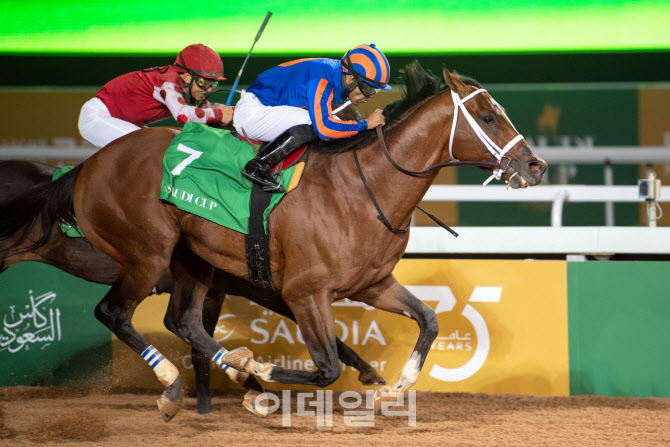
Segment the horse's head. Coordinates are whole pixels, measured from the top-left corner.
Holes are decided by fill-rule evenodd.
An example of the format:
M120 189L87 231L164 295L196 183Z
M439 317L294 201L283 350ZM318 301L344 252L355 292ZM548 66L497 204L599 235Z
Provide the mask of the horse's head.
M449 153L451 158L463 161L496 162L497 169L485 169L497 178L504 177L512 188L523 188L540 184L548 165L542 158L536 157L524 138L519 134L509 119L504 108L497 103L486 91L473 85L467 85L456 72L451 73L444 67L443 74L449 90L442 95L451 95L454 105L454 116L449 143Z

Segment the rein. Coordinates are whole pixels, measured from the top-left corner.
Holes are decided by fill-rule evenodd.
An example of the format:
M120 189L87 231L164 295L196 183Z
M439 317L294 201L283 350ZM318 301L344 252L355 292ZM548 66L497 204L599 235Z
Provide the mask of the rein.
M407 175L416 177L427 173L433 170L447 167L466 166L475 166L485 168L495 169L500 163L488 162L466 161L452 161L434 165L428 168L418 171L410 170L402 167L392 158L386 145L381 126L377 126L376 130L380 145L385 156L397 170Z
M409 230L409 223L404 229L399 229L390 224L390 223L386 218L380 208L372 192L362 171L359 160L357 154L356 149L353 149L353 155L357 169L362 180L367 193L376 209L378 213L378 218L391 232L396 233L403 233Z
M478 94L487 91L483 89L478 89L462 99L455 91L450 91L454 104L454 114L449 142L449 155L453 160L453 143L459 110L461 111L475 133L491 154L496 158L496 162L462 161L458 160L438 164L419 171L411 170L402 167L392 158L386 145L381 126L376 127L376 131L382 151L391 164L398 170L407 175L416 177L437 169L459 166L474 166L491 169L493 173L483 184L487 185L493 178L499 180L511 162L511 158L504 156L524 137L519 134L514 138L502 149L497 146L475 121L465 107L464 103ZM356 166L367 193L378 213L378 218L392 233L403 233L409 230L409 224L404 228L400 229L393 226L386 218L380 208L370 188L364 175L355 149L352 150ZM429 213L419 206L417 208L426 214L434 221L457 237L457 233L433 215ZM502 159L508 159L507 165L502 169Z

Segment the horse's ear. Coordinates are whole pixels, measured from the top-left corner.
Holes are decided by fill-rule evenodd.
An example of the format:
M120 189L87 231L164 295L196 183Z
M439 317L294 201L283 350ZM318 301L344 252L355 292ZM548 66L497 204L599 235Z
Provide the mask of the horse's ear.
M445 65L443 67L443 76L447 85L452 91L457 92L465 88L465 87L459 75L454 70L453 74L449 72Z

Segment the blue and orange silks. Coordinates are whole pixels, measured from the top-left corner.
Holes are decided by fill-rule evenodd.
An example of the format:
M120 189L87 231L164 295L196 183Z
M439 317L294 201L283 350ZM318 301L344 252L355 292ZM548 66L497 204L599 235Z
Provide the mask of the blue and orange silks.
M341 121L332 116L332 104L342 104L347 98L346 93L342 84L342 66L340 60L328 59L301 59L282 64L260 74L247 90L256 95L259 101L266 106L291 106L305 108L309 111L313 126L320 138L325 139L347 138L367 129L367 124L364 120Z

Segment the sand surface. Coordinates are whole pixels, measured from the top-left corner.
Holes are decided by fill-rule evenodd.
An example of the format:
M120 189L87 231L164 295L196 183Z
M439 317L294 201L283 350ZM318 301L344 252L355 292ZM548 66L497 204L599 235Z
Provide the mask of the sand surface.
M162 421L156 406L157 394L105 393L90 389L66 388L0 387L0 446L54 445L81 446L162 446L234 446L238 445L303 446L521 446L670 446L670 398L597 397L591 396L557 397L416 392L416 427L411 427L406 416L373 416L370 427L352 426L345 424L345 409L339 405L339 393L334 393L332 426L319 427L317 415L297 415L296 392L292 392L290 426L283 426L287 421L281 409L265 418L255 417L241 406L242 392L232 392L214 395L212 414L197 415L195 399L187 397L179 414L169 423Z

